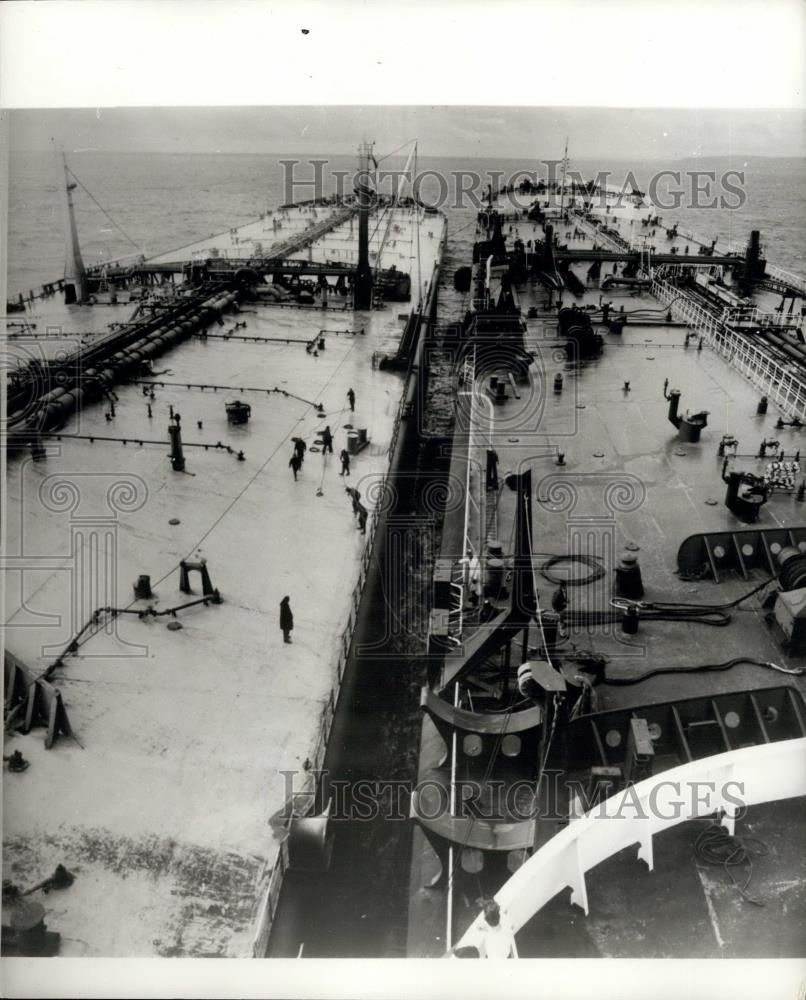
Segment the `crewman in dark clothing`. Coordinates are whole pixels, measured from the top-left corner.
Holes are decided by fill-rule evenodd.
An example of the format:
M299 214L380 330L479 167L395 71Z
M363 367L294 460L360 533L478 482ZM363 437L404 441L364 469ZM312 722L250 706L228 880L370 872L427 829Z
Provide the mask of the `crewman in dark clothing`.
M343 449L340 454L342 469L339 475L349 477L350 475L350 456L347 450Z
M292 469L294 480L297 481L297 474L302 464L302 460L296 450L292 455L292 456L289 462L289 465Z
M289 644L292 642L290 634L294 626L293 615L290 606L290 597L285 595L280 604L280 627L283 633L284 642Z
M323 455L329 452L333 454L333 437L329 425L327 425L322 432L322 449Z
M354 413L355 405L355 395L354 391L351 387L347 393L348 402L349 402L350 411Z
M361 508L360 499L361 495L359 491L354 488L346 487L345 491L350 497L352 505L352 511L354 515L358 515Z
M300 464L304 463L305 453L308 447L302 438L296 437L293 440L295 448L295 454L300 458Z
M3 760L9 764L9 771L20 773L27 769L29 765L29 761L27 761L19 750L15 750L10 756L4 756Z

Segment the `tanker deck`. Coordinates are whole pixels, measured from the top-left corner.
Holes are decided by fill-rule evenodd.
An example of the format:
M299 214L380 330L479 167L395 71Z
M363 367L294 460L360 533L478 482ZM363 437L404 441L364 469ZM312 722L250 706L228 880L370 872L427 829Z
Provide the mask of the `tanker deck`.
M48 407L37 401L49 386L20 389L25 431L6 468L6 755L19 751L29 767L4 780L4 877L25 892L63 865L75 880L62 890L3 901L11 907L43 906L48 934L61 935L58 954L69 956L263 956L285 870L295 862L289 846L290 789L305 790L323 759L369 565L378 555L382 499L400 431L411 353L385 366L433 311L445 230L444 217L404 202L376 205L369 214L369 257L377 277L394 269L412 280L407 302L375 298L373 308L354 312L341 275L357 261L357 211L328 205L289 205L243 227L140 263L129 275L92 273L94 304L62 305L60 294L45 294L16 314L9 349L23 364L53 362L71 387L39 435L30 431ZM111 375L93 374L94 405L81 404L76 368L102 337L126 334L124 318L136 306L137 322L167 314L198 293L185 280L199 263L208 270L201 288L223 289L197 307L189 326L173 325L154 355L103 355ZM234 280L230 260L250 257L257 270L269 258L287 263L285 289L252 273ZM308 295L294 295L293 270L298 261L327 273ZM294 620L291 645L283 643L278 605L288 594ZM308 444L297 479L289 465L296 437ZM340 474L342 449L350 452L349 478ZM363 519L344 486L358 488ZM322 449L325 427L332 431L332 454Z
M781 565L806 553L803 419L806 396L804 370L733 327L722 309L695 312L668 272L638 270L625 282L607 282L612 266L590 275L591 257L540 280L532 264L554 227L571 252L602 247L601 225L612 229L610 247L623 250L640 221L639 209L533 220L500 198L498 240L489 213L483 214L463 325L445 329L443 352L454 352L450 495L436 568L417 793L414 797L408 955L476 957L485 935L483 899L495 898L522 957L794 957L802 950L799 929L806 914L806 872L800 844L806 815L804 646L779 626L787 590L804 579L786 580ZM576 792L617 795L636 781L656 782L670 768L687 767L704 781L743 767L757 753L759 784L748 779L749 809L735 821L735 841L720 842L721 859L738 848L736 869L719 863L698 840L716 810L690 808L676 824L648 816L643 826L628 809L622 822L587 819L585 799L553 792L549 773L576 780ZM780 295L764 288L749 305L771 318ZM503 802L500 787L518 792Z

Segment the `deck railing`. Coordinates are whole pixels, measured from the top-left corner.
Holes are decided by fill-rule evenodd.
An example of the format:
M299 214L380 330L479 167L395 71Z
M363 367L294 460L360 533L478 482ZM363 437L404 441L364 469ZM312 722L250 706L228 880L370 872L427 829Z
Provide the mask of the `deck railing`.
M651 293L664 305L668 305L675 319L684 322L702 335L710 347L722 356L790 416L796 416L801 420L806 420L806 380L802 377L795 364L786 367L774 359L761 347L756 346L749 338L728 328L724 322L690 299L675 287L661 280L653 279Z
M692 819L720 815L722 825L733 835L737 800L748 806L806 795L806 737L733 750L664 771L617 793L563 829L535 853L509 879L495 896L507 925L515 934L548 902L567 887L572 889L571 901L588 913L585 873L608 858L633 845L638 845L637 857L653 869L653 835ZM485 934L485 918L480 914L461 939L458 946L479 946Z
M341 633L337 653L334 683L322 710L313 756L301 789L294 793L287 818L308 816L316 806L320 777L322 772L341 687L350 655L362 596L370 568L376 535L382 512L388 507L390 498L387 494L391 478L388 472L383 472L373 490L377 498L366 524L366 538L358 575L351 597L347 623ZM283 879L288 866L287 840L281 844L260 904L256 929L251 948L251 957L264 957L267 949L272 923L279 899ZM416 376L414 368L409 368L404 381L387 451L387 461L391 465L397 447L403 421L408 418L408 397L412 379ZM439 264L434 269L430 286L429 298L434 294L438 284Z
M806 280L802 277L777 266L777 265L767 262L766 269L767 276L776 279L785 283L800 291L802 296L806 295Z
M378 500L367 521L366 538L358 575L351 597L347 623L341 633L337 650L335 675L333 685L322 710L313 756L301 788L294 793L287 818L308 816L315 808L318 788L345 670L349 659L362 595L369 571L377 528L386 499L388 473L382 473L377 490ZM260 904L258 922L251 949L252 957L264 957L267 948L271 926L279 899L282 882L288 865L287 841L283 840ZM395 420L387 456L391 462L398 439L411 373L404 384L401 400Z
M721 317L727 325L735 325L739 323L743 323L764 328L776 327L799 328L803 325L803 318L800 313L791 315L783 310L770 312L761 310L757 307L747 308L727 308Z

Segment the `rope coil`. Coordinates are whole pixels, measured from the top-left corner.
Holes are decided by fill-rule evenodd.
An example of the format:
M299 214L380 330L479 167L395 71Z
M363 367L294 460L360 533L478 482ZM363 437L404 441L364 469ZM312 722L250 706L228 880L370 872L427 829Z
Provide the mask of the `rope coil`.
M726 829L713 821L698 834L694 841L694 851L696 860L706 865L718 866L723 868L744 901L758 907L765 907L767 903L747 893L753 874L753 858L766 857L770 853L765 843L757 838L747 836L742 838L729 834ZM746 878L740 883L734 873L734 869L746 867Z

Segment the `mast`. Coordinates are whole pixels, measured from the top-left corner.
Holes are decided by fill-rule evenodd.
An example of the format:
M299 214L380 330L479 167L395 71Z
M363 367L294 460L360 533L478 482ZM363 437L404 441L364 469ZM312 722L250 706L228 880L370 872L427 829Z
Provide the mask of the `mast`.
M370 209L372 204L372 189L370 185L370 160L372 156L372 143L363 142L359 148L359 171L356 186L359 207L358 262L354 282L354 309L359 310L370 309L372 305L373 275L369 262L369 234L368 230Z
M413 151L414 162L411 185L411 192L413 207L416 230L418 293L418 310L422 305L423 294L421 266L420 235L420 207L415 188L415 182L417 175L417 154L418 144L415 140Z
M65 241L64 294L66 304L82 303L86 297L85 269L81 255L75 219L72 192L77 186L71 179L64 151L61 155L64 177Z
M513 622L526 627L536 612L536 596L534 583L532 541L532 477L531 468L518 473L512 473L507 476L505 482L517 495L517 502L515 524L515 547L511 605Z
M561 185L560 217L561 221L564 216L564 206L565 184L567 170L568 136L566 138L563 161Z

